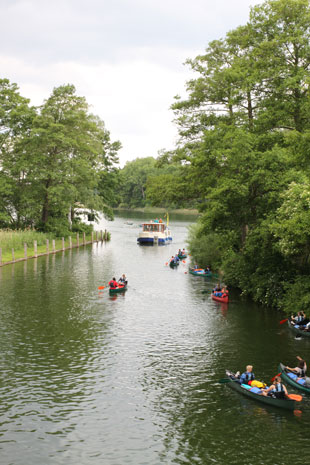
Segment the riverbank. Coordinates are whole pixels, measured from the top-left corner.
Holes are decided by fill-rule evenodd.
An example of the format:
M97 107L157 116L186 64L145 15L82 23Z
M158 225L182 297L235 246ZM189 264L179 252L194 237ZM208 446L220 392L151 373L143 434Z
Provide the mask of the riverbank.
M133 212L152 214L156 214L164 216L167 212L167 210L169 214L179 214L193 216L198 216L200 212L196 209L169 209L157 207L153 207L147 206L148 207L130 208L126 208L120 207L112 209L116 212Z

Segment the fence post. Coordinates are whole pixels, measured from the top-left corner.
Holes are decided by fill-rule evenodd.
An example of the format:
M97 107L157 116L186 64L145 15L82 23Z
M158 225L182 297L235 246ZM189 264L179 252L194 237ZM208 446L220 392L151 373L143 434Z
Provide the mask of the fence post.
M77 247L79 247L79 234L78 232L76 237L77 241Z
M47 239L46 242L46 252L49 253L49 239Z
M96 232L96 242L98 242L98 229Z
M100 239L102 243L103 240L103 232L101 229L100 234Z
M69 238L69 249L72 249L72 239L70 235Z
M54 254L55 252L55 239L53 239L52 242L52 248Z
M14 263L15 259L14 248L12 248L12 260Z
M65 250L65 244L64 237L62 237L62 250Z
M104 235L104 240L107 241L107 231L105 228Z
M27 243L24 243L24 258L27 259Z
M84 233L83 231L83 245L87 244L86 243L85 231Z
M0 266L2 263L2 248L0 248Z
M38 241L34 240L34 256L36 259L37 255L37 242Z
M93 243L93 230L91 233L91 243Z

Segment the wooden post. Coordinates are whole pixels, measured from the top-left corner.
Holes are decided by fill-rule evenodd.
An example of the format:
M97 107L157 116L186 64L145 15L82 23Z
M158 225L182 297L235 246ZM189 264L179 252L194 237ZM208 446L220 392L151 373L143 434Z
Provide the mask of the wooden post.
M84 233L83 231L83 245L87 244L86 243L85 231Z
M56 251L55 246L55 241L53 238L52 243L52 247L53 253L55 253L55 249Z
M49 253L49 241L47 238L46 243L46 252Z
M96 231L96 242L98 242L98 231Z
M101 229L100 234L100 239L102 243L103 240L103 232Z
M72 249L72 239L70 235L69 238L69 249Z
M0 266L2 263L2 248L0 248Z
M104 235L104 240L107 241L107 231L105 228Z
M15 259L14 248L12 248L12 260L14 263Z
M79 247L79 234L78 232L76 236L77 242L77 247Z
M37 255L37 242L38 241L34 240L34 256L36 259Z
M93 230L91 233L91 242L92 244L94 240L93 239Z
M65 244L64 237L62 237L62 250L65 250Z
M27 243L24 243L24 258L27 259Z

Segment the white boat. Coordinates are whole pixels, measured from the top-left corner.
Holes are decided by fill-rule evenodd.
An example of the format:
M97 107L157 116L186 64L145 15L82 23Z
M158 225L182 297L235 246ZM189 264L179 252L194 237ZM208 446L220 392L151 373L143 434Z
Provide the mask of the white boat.
M163 245L172 241L171 231L165 223L160 223L151 221L146 223L142 223L142 230L139 234L137 240L139 244L144 245L155 245L153 244Z

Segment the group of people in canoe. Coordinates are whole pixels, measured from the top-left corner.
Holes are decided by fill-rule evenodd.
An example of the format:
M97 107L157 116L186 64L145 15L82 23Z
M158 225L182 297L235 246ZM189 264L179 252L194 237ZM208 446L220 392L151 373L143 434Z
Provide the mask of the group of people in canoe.
M253 365L247 365L245 373L244 371L240 376L240 372L238 372L234 375L236 379L242 386L247 388L249 385L252 391L254 387L255 388L254 392L260 395L273 397L274 398L284 399L288 397L288 392L286 386L282 383L281 378L281 373L277 374L272 380L272 384L269 386L262 382L257 380L253 371ZM297 366L293 368L286 366L284 368L286 373L292 373L296 375L295 381L298 383L299 380L304 380L303 386L310 387L310 378L306 376L307 366L306 361L299 356L297 356L298 362Z
M214 295L217 297L228 297L229 293L229 292L226 286L221 287L220 283L217 283L215 287L213 288L212 293Z
M127 278L125 274L123 274L119 279L117 282L114 276L111 280L110 280L108 284L110 289L122 288L123 287L127 286L128 282Z
M182 258L186 258L186 252L184 248L182 249L183 250L179 249L178 253L170 258L170 264L175 264L175 265L179 264L179 262Z
M296 328L302 331L305 331L310 332L310 319L308 318L307 317L304 311L300 311L296 314L298 315L291 315L290 319L290 323Z

